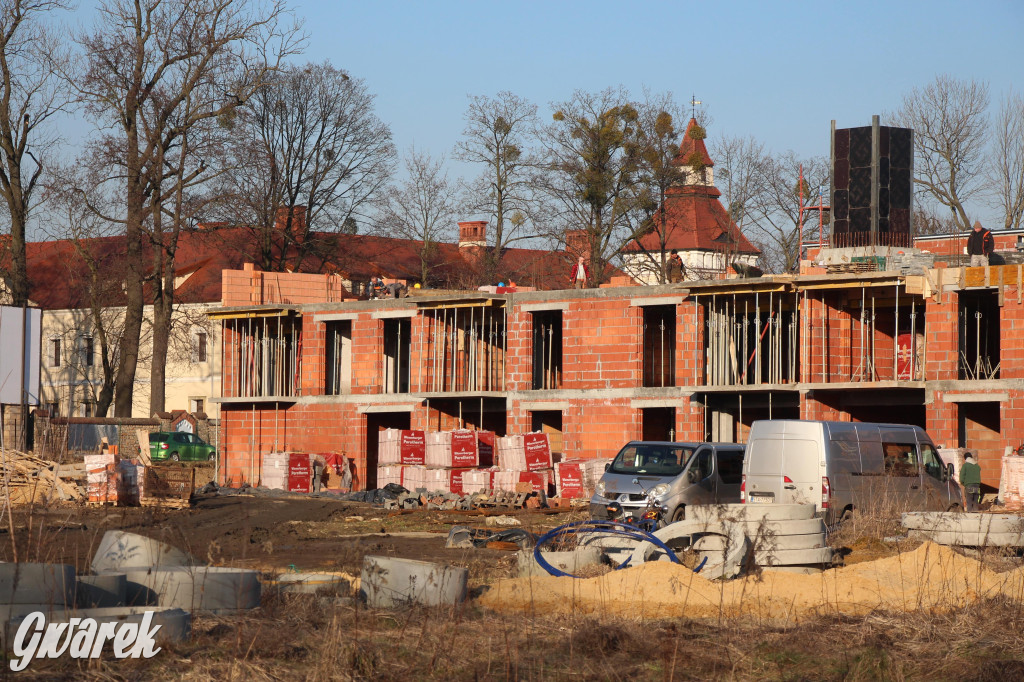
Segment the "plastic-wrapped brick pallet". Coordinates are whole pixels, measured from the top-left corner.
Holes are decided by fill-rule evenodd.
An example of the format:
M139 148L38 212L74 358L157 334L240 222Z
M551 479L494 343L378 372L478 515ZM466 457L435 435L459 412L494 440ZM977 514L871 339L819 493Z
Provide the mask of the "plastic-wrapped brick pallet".
M273 453L267 453L263 455L262 470L260 478L261 485L271 489L282 490L286 489L288 480L288 469L290 452L275 452Z
M398 465L380 465L377 469L377 487L382 488L391 483L405 487L406 484L404 474L405 467Z
M87 485L88 501L93 502L118 502L118 488L119 470L116 463L117 457L113 454L102 454L100 455L85 455L84 461L87 477Z
M463 494L485 492L494 489L493 480L497 469L472 469L463 472L461 482L462 484Z
M450 492L450 471L443 469L431 469L421 466L406 466L404 470L404 487L410 490L424 489L429 492Z
M425 464L429 467L462 468L476 467L479 463L479 444L476 432L468 430L453 430L455 431L431 432L426 433Z
M378 464L424 465L426 452L425 433L419 430L386 429L379 432L378 439Z
M497 438L495 442L495 453L498 466L504 470L515 471L538 471L552 468L552 459L549 440L547 433L528 433Z
M1003 456L1000 487L1001 500L1008 510L1019 510L1024 509L1024 457L1011 454Z

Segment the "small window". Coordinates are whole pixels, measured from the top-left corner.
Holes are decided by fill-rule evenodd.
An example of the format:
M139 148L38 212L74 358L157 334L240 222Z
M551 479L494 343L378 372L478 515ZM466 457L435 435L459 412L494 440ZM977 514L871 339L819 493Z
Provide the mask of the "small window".
M51 340L51 367L61 367L61 339L57 338Z
M699 471L699 477L697 480L703 480L709 477L713 472L713 464L712 451L709 449L703 449L694 455L695 461L691 464L690 471Z
M743 452L740 450L718 450L716 454L719 471L719 476L724 484L740 484L742 480Z
M80 350L82 366L91 367L94 365L94 341L92 336L81 336L79 346Z
M192 362L196 363L203 362L207 362L208 358L208 333L201 331L194 334L193 342Z
M95 403L88 401L83 401L81 404L81 417L90 417L94 416L95 412Z
M189 400L190 412L195 413L205 413L205 399L202 397L191 397Z
M917 476L919 472L915 445L904 443L883 443L882 447L884 455L885 473L890 476L901 477L910 477Z
M922 463L927 474L938 480L942 481L944 465L938 453L932 445L928 443L922 443L920 446Z

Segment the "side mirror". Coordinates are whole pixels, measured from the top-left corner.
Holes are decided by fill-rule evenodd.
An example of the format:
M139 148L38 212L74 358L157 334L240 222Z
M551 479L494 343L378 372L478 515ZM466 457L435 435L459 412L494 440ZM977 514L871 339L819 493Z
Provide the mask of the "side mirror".
M695 468L691 468L687 473L688 480L691 484L699 482L700 478L700 474L699 470Z
M606 462L604 466L604 471L607 472L610 468L611 462Z
M947 464L944 470L945 476L945 480L954 480L954 467L952 463L949 464Z

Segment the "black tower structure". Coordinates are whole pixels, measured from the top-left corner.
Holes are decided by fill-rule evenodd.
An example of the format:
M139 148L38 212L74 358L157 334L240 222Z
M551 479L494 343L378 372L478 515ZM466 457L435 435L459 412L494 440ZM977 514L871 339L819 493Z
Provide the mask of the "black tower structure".
M837 129L833 120L831 126L831 204L833 213L830 246L834 248L878 246L883 247L910 247L912 243L913 187L913 129L879 126L879 116L874 115L871 126Z

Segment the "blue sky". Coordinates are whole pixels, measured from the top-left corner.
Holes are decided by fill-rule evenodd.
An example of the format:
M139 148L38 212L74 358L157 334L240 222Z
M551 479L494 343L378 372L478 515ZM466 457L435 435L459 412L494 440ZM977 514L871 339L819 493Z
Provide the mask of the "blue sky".
M293 4L311 38L305 59L326 60L365 80L377 97L377 114L390 125L399 150L415 145L436 155L449 155L462 130L467 96L509 90L538 104L543 117L551 116L547 103L568 98L574 89L596 90L621 84L638 96L645 85L655 91L672 91L681 103L695 93L714 118L708 136L754 136L776 152L792 150L803 156L827 154L830 120L843 128L870 124L871 115L896 109L903 93L943 73L989 81L994 104L1002 91L1024 89L1024 1L983 0L972 2L781 2L501 2L401 2L390 0L351 2L307 0ZM451 175L474 174L473 169L450 162ZM974 209L984 216L992 213L980 205Z

